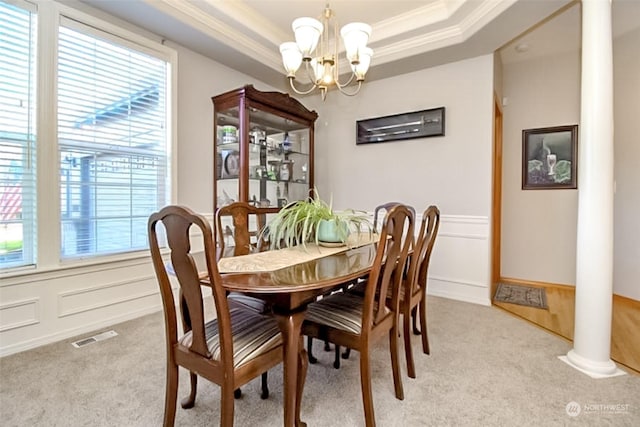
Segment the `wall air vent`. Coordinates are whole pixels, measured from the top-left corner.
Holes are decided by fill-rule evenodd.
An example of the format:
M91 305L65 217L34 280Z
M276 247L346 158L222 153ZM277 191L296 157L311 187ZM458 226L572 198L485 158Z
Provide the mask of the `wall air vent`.
M74 347L79 348L83 347L90 344L108 339L114 337L118 335L114 330L110 330L93 336L76 341L71 343Z

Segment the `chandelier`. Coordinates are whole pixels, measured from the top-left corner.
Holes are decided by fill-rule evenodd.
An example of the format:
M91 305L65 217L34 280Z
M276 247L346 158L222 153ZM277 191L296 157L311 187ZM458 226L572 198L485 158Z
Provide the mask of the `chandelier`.
M280 45L280 50L288 79L293 90L298 94L305 95L310 93L316 89L320 90L323 102L330 86L335 85L340 92L348 96L356 95L359 91L369 67L373 53L372 49L366 46L371 32L371 27L363 23L349 23L341 28L340 33L351 70L350 78L344 84L339 81L340 73L338 51L339 40L338 35L338 26L333 12L327 3L320 21L314 18L304 17L295 19L292 24L292 28L295 34L295 42L287 42ZM298 89L295 85L296 73L304 61L305 74L311 85L308 89ZM346 89L355 79L357 87Z

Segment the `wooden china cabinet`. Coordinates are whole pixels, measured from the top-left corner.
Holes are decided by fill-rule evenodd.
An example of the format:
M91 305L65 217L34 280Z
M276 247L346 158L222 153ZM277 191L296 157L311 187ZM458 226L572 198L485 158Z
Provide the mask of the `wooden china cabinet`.
M273 213L289 202L306 198L314 186L314 125L318 115L304 107L299 101L284 93L260 91L248 85L213 97L214 111L214 144L215 148L214 171L215 184L213 188L214 211L221 206L237 201L247 202L264 209L264 213Z

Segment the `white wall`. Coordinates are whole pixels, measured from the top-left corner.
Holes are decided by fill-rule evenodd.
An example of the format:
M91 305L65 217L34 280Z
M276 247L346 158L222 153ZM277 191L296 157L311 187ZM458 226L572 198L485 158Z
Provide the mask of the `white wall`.
M578 190L521 190L522 129L580 123L580 81L581 69L579 51L504 65L503 88L508 104L504 106L504 121L502 225L502 276L507 277L575 286L576 234ZM616 182L614 230L614 293L640 301L640 223L637 218L640 207L640 146L638 142L640 101L640 29L614 39L614 108L615 176Z
M272 91L276 89L242 73L222 65L190 50L178 46L179 58L178 74L179 78L178 89L178 203L186 205L199 212L213 213L213 161L214 157L213 138L213 108L212 97L248 84L253 84L257 90Z
M617 189L614 202L614 293L640 301L640 144L640 28L615 40L614 45L614 135L615 167L614 172Z
M372 210L379 203L391 200L405 201L420 210L433 203L438 204L442 213L459 215L489 215L491 202L492 98L492 56L488 55L396 77L366 83L359 94L352 98L329 92L326 107L321 109L317 125L318 141L316 148L319 168L316 179L320 188L333 193L335 205ZM356 120L396 114L444 106L446 110L445 136L360 145L356 145Z
M504 65L503 80L503 95L508 101L503 107L503 170L501 266L502 276L506 277L562 284L575 284L577 190L522 190L522 129L578 124L580 116L580 55L576 52Z
M360 93L352 98L330 91L324 105L317 106L320 115L316 128L316 182L322 197L329 198L332 194L335 207L360 209L372 211L376 205L389 201L402 201L413 205L420 214L430 204L438 205L442 214L442 222L430 269L430 293L489 305L490 222L491 200L493 73L493 55L487 55L387 79L365 83ZM433 108L446 107L446 136L356 146L356 120ZM307 106L317 108L305 100Z

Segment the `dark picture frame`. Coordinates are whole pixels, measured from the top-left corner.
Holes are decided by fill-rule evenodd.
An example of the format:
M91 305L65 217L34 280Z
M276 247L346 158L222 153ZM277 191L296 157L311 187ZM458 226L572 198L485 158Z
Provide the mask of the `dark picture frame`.
M369 119L359 120L356 123L356 144L367 144L410 139L438 136L444 136L445 132L445 107L436 108Z
M522 131L522 190L541 189L577 189L577 153L578 125L565 125L553 127L526 129Z

